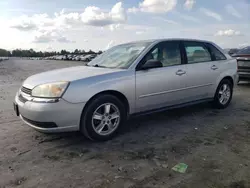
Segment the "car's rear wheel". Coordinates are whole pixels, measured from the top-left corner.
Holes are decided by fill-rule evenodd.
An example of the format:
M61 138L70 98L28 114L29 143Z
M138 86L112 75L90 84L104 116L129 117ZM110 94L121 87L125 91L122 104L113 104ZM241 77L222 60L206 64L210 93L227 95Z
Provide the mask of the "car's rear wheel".
M108 95L104 94L106 95L99 96L92 100L88 106L87 104L87 106L83 113L81 121L81 132L88 138L92 140L103 141L108 140L114 137L115 136L122 125L126 118L126 111L123 104L122 103L118 98L112 95Z
M221 81L216 91L214 98L214 104L216 108L222 109L227 107L230 103L232 98L233 92L233 85L230 80L226 79L225 79Z

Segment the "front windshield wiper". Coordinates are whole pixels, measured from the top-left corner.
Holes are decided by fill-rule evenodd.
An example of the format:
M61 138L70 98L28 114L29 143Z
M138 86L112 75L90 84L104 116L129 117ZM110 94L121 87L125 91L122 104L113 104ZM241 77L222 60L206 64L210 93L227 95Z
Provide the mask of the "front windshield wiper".
M102 66L102 65L95 64L95 65L92 66L94 67L107 68L106 66Z

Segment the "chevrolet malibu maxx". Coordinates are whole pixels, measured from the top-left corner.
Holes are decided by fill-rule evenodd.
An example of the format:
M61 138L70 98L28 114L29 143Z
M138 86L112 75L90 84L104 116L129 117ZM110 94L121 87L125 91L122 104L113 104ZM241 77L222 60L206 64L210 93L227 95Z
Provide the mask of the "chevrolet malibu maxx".
M215 44L211 42L199 40L181 39L163 39L161 40L141 41L118 45L108 50L85 66L80 66L55 70L34 75L26 79L17 93L15 98L14 107L15 112L25 123L39 131L49 133L53 132L80 131L89 139L102 141L110 139L114 137L129 116L155 112L203 102L212 101L215 107L222 109L228 106L232 98L234 85L238 80L236 60L224 53L222 49Z

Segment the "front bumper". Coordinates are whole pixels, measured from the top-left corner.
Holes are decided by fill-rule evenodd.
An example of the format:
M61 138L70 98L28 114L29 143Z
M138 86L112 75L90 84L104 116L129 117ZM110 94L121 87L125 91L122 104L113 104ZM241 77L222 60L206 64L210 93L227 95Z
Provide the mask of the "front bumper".
M19 96L18 92L15 98L15 102L18 106L20 117L25 123L32 127L41 132L51 133L56 132L64 132L75 131L79 130L80 120L82 111L84 107L85 103L80 103L74 104L68 102L61 98L58 102L52 103L43 103L28 101L24 102L19 100Z
M248 72L240 72L239 70L238 75L239 73L239 79L242 80L250 80L250 71Z

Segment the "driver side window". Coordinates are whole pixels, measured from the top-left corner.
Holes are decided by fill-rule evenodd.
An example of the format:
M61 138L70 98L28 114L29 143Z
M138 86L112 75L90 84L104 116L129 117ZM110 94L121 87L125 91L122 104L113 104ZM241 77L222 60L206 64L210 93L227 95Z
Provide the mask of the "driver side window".
M176 65L180 65L181 63L181 54L179 44L180 43L176 41L172 41L170 42L164 42L157 45L147 54L143 60L143 64L152 59L155 60L159 61L162 63L163 67L173 66Z

